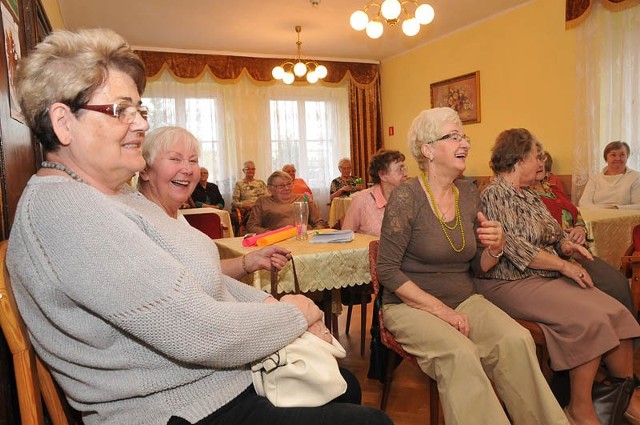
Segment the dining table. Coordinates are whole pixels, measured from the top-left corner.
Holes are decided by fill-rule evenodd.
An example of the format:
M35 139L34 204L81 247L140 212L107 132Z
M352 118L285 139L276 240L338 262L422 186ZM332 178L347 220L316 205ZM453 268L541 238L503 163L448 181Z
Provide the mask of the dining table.
M338 243L310 243L316 232L310 232L308 240L296 240L295 237L276 243L282 247L288 249L292 254L299 282L300 290L304 294L322 296L325 315L325 324L336 333L335 325L330 318L341 313L340 288L368 284L371 280L368 255L370 242L379 237L355 233L353 241ZM260 248L257 247L243 247L243 237L212 240L217 245L221 259L236 258ZM276 291L280 295L294 292L294 273L290 260L278 274ZM246 277L243 281L267 292L271 292L271 272L267 270L260 270ZM332 232L329 228L316 233Z
M329 215L329 221L328 223L331 228L341 223L344 218L352 200L351 196L346 197L335 197L332 201L330 206Z
M181 209L180 211L182 215L209 214L217 214L220 218L221 223L223 231L223 238L233 238L234 236L233 226L232 226L229 212L223 209L211 208L189 208L187 209Z
M640 210L615 209L595 208L580 208L580 212L586 225L589 248L593 254L601 258L617 269L621 264L621 258L632 242L632 231L634 227L640 223Z

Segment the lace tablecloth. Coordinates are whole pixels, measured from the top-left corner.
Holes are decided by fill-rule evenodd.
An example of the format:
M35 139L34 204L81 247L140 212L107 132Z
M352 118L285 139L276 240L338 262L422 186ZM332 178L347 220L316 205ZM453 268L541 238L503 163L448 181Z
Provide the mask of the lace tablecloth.
M632 244L632 231L635 225L640 224L640 211L634 210L602 209L593 209L579 208L586 225L590 241L590 247L593 254L603 259L616 268L620 268L620 260L625 251Z
M369 283L371 279L369 270L368 253L369 242L379 238L362 234L355 234L354 240L346 243L311 244L307 241L297 241L293 238L277 244L292 251L295 262L300 286L302 292L319 291ZM242 243L242 238L234 238L214 240L218 248L222 259L237 257L259 248L243 248ZM290 262L279 272L278 283L278 292L293 292L294 288L292 267ZM270 272L266 271L255 272L249 279L254 287L270 292Z

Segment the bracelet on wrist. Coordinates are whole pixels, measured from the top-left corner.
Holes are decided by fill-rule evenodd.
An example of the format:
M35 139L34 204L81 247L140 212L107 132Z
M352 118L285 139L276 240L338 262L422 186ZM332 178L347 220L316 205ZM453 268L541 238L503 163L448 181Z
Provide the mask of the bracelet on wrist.
M246 265L246 254L242 256L242 263L241 261L243 271L247 274L249 274L251 273L248 269Z
M499 259L503 256L504 252L503 248L502 250L501 248L500 252L494 255L491 251L490 248L487 248L487 251L490 257L495 259Z

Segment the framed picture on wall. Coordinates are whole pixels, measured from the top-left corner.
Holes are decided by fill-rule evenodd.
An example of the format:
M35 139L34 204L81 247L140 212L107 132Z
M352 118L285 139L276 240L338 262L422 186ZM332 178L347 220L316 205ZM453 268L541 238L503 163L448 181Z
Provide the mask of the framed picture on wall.
M19 22L20 18L19 11L19 0L3 0L3 4L4 3L10 7L11 11L12 12L15 19Z
M449 107L457 111L463 124L475 123L479 123L481 118L480 109L480 80L479 71L430 84L431 107Z
M10 105L11 117L23 123L24 123L24 118L15 93L15 77L17 68L17 64L21 56L20 36L18 23L3 1L0 5L4 30L4 41L8 73Z

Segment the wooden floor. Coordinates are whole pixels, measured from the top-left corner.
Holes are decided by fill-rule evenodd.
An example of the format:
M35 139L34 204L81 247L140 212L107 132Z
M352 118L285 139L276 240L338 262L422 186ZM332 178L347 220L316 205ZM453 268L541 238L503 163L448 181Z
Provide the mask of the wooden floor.
M396 425L423 425L428 424L429 411L428 388L426 376L414 365L403 361L395 372L392 388L386 411ZM369 328L371 321L373 303L368 303L367 326L365 345L365 357L360 356L360 306L353 308L351 328L349 336L345 335L346 317L346 306L338 319L339 327L339 340L347 352L347 357L339 362L341 366L345 367L355 374L360 382L363 394L363 404L379 408L382 391L382 385L379 381L367 379L370 351L370 337ZM636 375L640 377L640 350L637 350L634 357L634 368ZM439 424L445 424L441 416Z
M423 425L428 424L429 407L427 378L416 366L408 362L402 362L395 372L392 389L386 411L394 422L395 425ZM371 322L373 302L368 304L366 341L365 346L365 357L360 357L360 306L354 307L351 322L351 328L348 337L345 333L346 319L346 306L339 318L339 340L347 352L347 357L338 363L355 374L360 382L363 394L363 404L379 408L383 386L379 381L368 379L367 374L369 366L370 346L370 338L369 327Z

